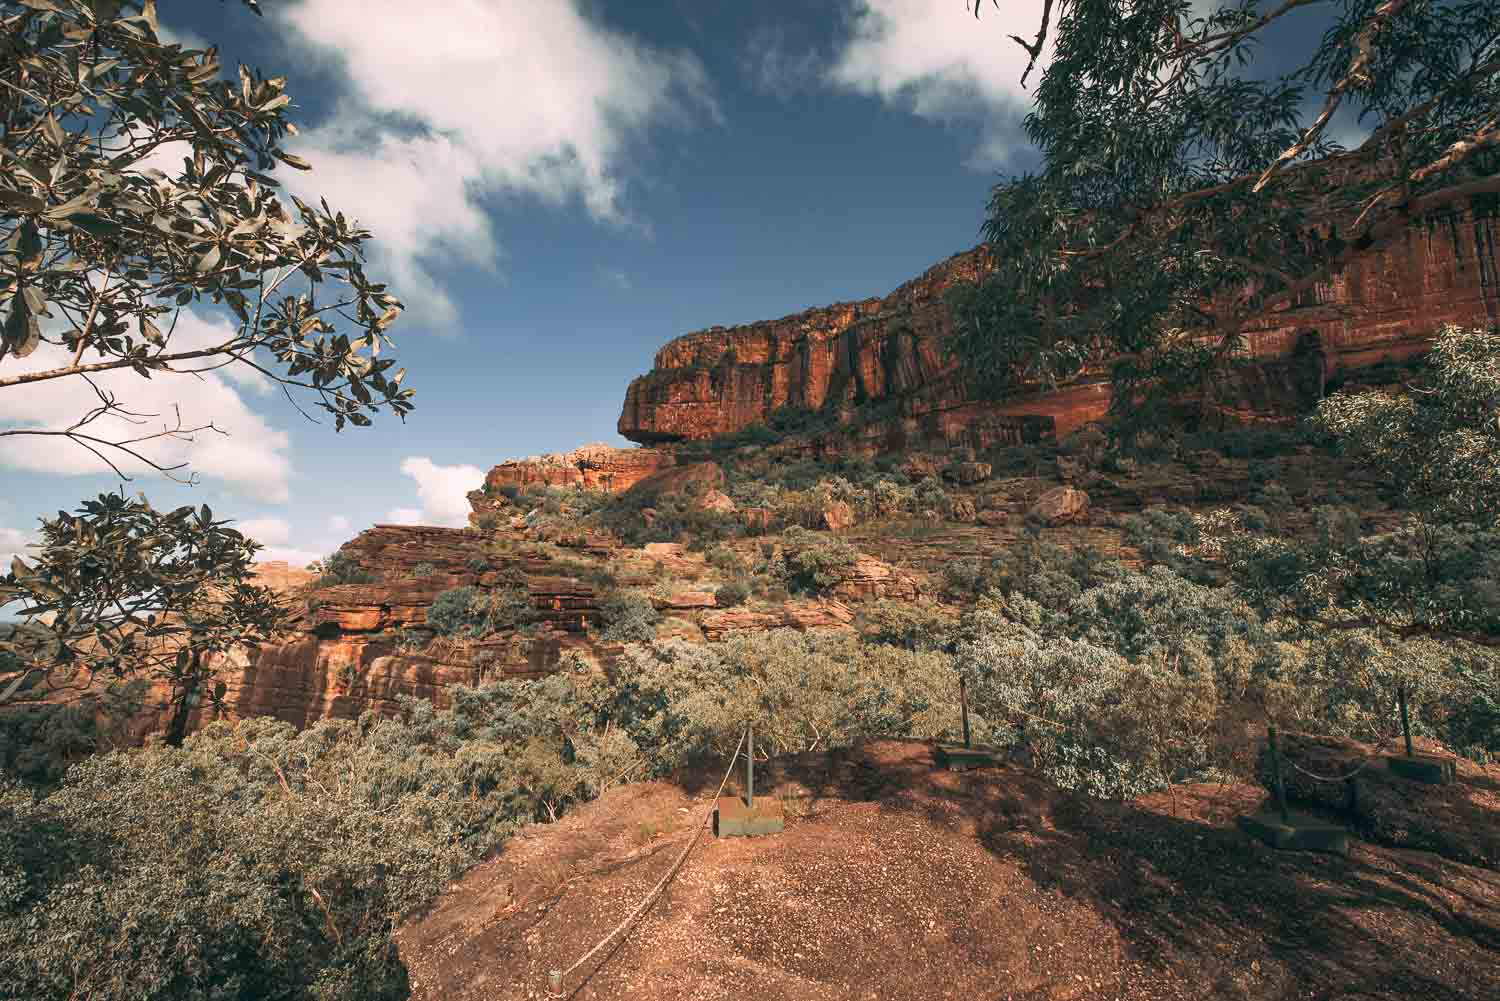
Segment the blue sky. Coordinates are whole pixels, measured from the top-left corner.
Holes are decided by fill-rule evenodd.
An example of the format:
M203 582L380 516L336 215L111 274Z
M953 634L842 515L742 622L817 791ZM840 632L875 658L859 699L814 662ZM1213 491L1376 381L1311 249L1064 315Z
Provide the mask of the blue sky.
M189 489L143 469L130 485L161 507L206 502L268 545L261 558L307 562L377 521L462 525L465 493L501 460L601 441L627 445L614 431L624 390L666 340L694 329L769 319L828 303L882 294L978 240L990 186L1040 164L1020 127L1030 99L1018 84L1026 55L1006 36L1035 34L1040 0L988 5L977 22L961 0L593 0L261 0L263 19L238 4L159 0L160 20L175 41L218 44L228 76L239 62L286 77L300 134L285 144L314 165L311 174L277 171L302 198L318 195L374 232L366 274L388 283L409 309L391 330L417 406L405 423L383 414L366 430L309 424L281 395L251 378L155 378L143 403L232 430L183 448L202 481ZM85 452L0 448L0 558L28 542L37 518L121 484ZM1317 9L1269 35L1265 49L1284 68L1303 64L1329 17ZM25 403L36 413L78 414L78 397L65 394ZM225 321L204 307L187 334ZM1345 143L1362 135L1348 117L1334 120ZM134 402L144 383L128 375L120 396Z

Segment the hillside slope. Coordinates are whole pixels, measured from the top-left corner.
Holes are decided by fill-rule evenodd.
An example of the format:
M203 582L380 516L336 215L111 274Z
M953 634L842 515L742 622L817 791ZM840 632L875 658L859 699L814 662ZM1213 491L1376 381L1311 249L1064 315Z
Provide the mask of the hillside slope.
M1232 818L1258 804L1260 792L1245 786L1191 786L1131 803L1111 804L1068 797L1019 767L955 774L933 770L928 746L879 741L855 748L774 761L756 773L787 802L787 830L769 838L716 840L706 830L681 871L639 924L564 982L566 998L671 1001L742 996L775 1000L1075 999L1491 999L1500 995L1500 874L1423 852L1358 842L1349 858L1272 851L1239 835ZM552 825L531 828L467 876L397 936L417 1000L546 998L547 970L568 967L619 923L673 864L717 787L719 773L621 787ZM1465 791L1500 819L1500 787L1490 773L1465 765Z

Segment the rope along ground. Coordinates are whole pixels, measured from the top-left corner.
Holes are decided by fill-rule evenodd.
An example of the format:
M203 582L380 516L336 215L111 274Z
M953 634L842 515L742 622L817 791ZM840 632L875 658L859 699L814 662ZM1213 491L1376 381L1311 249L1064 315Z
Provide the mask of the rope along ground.
M562 982L597 953L618 934L629 926L644 913L679 869L696 843L714 810L718 799L722 794L745 740L742 735L719 787L690 840L670 869L629 915L584 955L563 971L551 971L549 977L550 997L556 998L565 996L561 991Z

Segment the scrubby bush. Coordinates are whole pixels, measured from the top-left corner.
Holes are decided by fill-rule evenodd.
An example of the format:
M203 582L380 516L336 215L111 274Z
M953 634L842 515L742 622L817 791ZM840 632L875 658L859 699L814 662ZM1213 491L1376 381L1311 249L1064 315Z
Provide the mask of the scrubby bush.
M629 592L616 592L605 599L601 606L601 618L603 623L602 638L613 642L632 643L649 642L655 638L655 625L661 617L647 597Z
M715 593L715 599L718 606L725 607L733 607L743 604L749 597L752 592L751 584L743 579L736 579L720 586Z
M830 591L843 581L858 559L858 552L839 538L790 528L783 536L782 573L789 589L795 592L818 594Z
M707 549L704 554L707 564L727 574L743 574L748 572L748 566L743 559L735 550L723 545L717 545Z
M472 557L466 561L466 568L473 573L485 573L491 569L490 563L482 557Z
M209 725L177 750L164 748L115 752L75 764L62 787L42 800L13 785L0 784L0 934L0 968L9 996L37 999L293 999L353 1001L406 998L410 987L390 936L395 922L441 889L510 831L526 809L515 768L497 744L443 745L453 726L427 705L425 720L322 721L301 733L269 717Z
M867 627L865 636L870 642L884 644L914 651L947 651L957 639L959 624L956 617L944 611L941 605L926 598L915 602L881 600L862 607L861 612Z
M315 580L313 587L318 588L348 584L376 584L380 579L376 574L363 570L356 556L339 550L318 564L322 574Z
M452 588L439 593L427 610L427 625L441 635L475 638L499 631L518 628L535 619L536 613L530 602L523 576L515 575L493 590L485 590L469 585Z
M495 492L500 496L512 502L517 501L521 495L521 489L516 485L510 484L506 484L498 487Z
M430 562L425 561L413 566L412 575L419 577L436 574L436 567Z

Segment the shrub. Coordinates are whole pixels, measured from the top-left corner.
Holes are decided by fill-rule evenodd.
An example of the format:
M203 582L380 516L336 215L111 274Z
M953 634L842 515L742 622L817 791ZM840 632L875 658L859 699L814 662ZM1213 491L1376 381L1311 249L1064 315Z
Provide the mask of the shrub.
M377 575L363 570L356 556L342 551L337 551L321 563L321 574L312 585L317 588L349 584L368 584L377 583L380 579Z
M499 515L494 512L483 512L476 519L477 527L484 531L493 531L499 527L501 520Z
M748 570L748 566L736 551L726 546L718 545L710 548L704 553L707 564L728 574L745 574Z
M865 637L871 642L885 644L913 651L939 651L948 649L957 638L958 622L935 602L926 599L916 602L881 600L864 607L862 613L870 627Z
M509 833L527 809L513 768L495 744L471 746L461 755L439 735L453 729L428 708L425 729L368 714L359 721L322 721L300 734L286 723L266 718L212 724L177 748L140 749L98 756L75 765L61 788L42 799L0 782L0 936L7 944L1 963L9 996L37 999L245 999L277 997L310 1001L381 1001L408 997L410 986L391 939L394 922L427 900Z
M510 484L506 484L496 488L496 493L512 502L518 500L521 495L521 489L516 485Z
M476 638L497 631L517 628L535 619L536 614L530 603L523 578L518 575L489 593L469 585L447 589L436 596L427 613L427 624L440 635Z
M627 643L649 642L655 638L655 624L660 617L648 598L641 595L627 592L616 592L608 597L601 605L601 616L603 624L602 637L607 641Z
M433 563L424 561L413 567L412 574L418 577L433 575L437 572Z
M749 583L741 578L721 585L715 592L715 600L720 607L733 607L744 603L749 598L752 589Z
M858 560L858 552L840 539L797 529L790 529L784 534L783 574L789 588L794 592L815 593L827 592L842 582Z
M477 573L484 573L492 569L489 561L481 557L472 557L466 561L466 567L470 572Z

